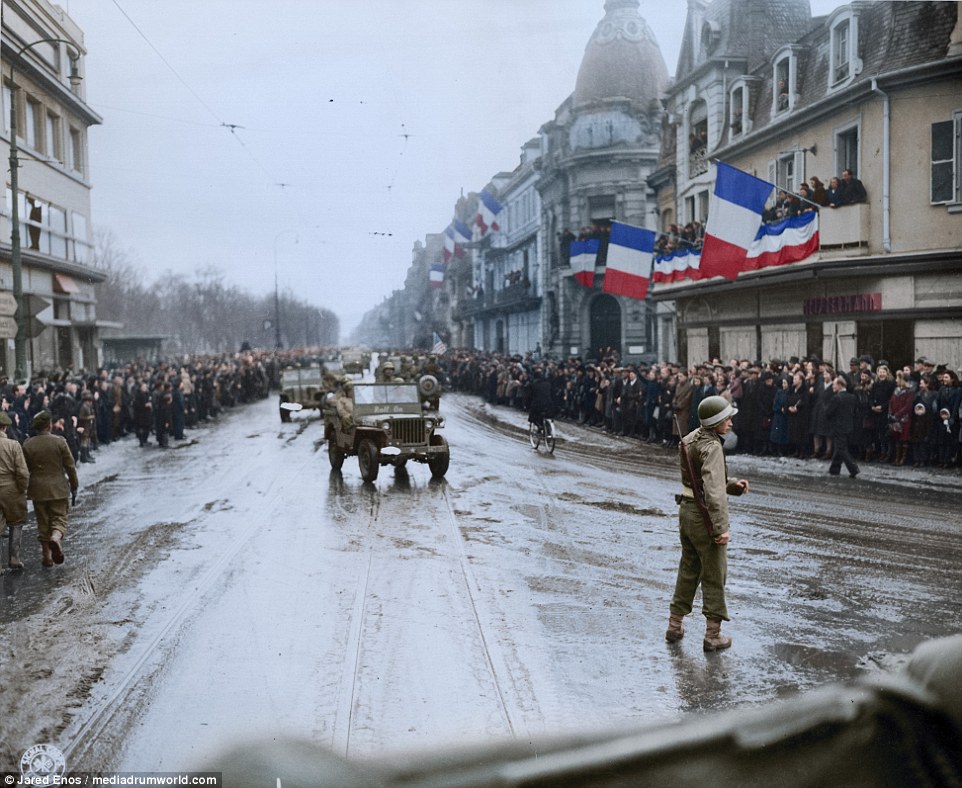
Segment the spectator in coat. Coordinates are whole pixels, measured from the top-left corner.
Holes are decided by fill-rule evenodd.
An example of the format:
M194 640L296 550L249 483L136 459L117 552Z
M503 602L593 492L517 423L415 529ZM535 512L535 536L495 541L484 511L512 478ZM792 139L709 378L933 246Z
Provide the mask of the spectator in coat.
M904 465L906 461L909 447L914 403L914 396L909 379L901 369L896 374L896 387L889 401L888 414L888 427L891 441L893 445L893 453L892 458L895 464Z
M839 475L843 462L851 478L856 478L860 471L850 452L849 439L854 430L856 417L857 399L848 389L846 378L839 376L834 379L831 386L832 395L826 405L825 419L829 426L833 449L829 471L830 475Z

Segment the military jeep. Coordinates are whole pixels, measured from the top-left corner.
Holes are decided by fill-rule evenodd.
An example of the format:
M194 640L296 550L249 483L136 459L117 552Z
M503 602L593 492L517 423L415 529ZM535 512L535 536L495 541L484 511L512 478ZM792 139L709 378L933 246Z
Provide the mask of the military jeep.
M339 470L347 456L357 455L362 478L369 483L376 480L381 465L391 465L403 469L409 460L428 464L433 477L444 477L449 467L450 455L446 439L435 431L443 426L443 418L435 412L423 413L417 385L413 383L355 383L349 393L354 414L342 419L330 397L325 403L323 413L329 458L332 469Z
M291 413L306 409L321 409L324 396L332 390L336 379L326 366L313 365L301 368L289 367L281 372L279 411L281 421L287 423L291 418Z

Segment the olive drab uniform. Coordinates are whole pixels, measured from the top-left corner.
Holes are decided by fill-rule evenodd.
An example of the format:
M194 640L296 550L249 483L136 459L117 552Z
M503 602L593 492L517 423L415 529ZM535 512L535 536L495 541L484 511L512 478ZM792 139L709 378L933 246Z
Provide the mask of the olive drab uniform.
M692 606L699 583L702 587L704 616L710 619L729 620L724 592L727 574L727 545L716 544L713 539L729 531L728 494L740 495L742 490L728 479L722 437L711 429L700 427L683 437L683 441L695 471L701 478L694 481L700 485L705 504L711 518L713 535L709 536L702 513L695 501L695 488L684 459L681 460L682 492L679 496L679 521L682 552L675 589L670 606L672 615L685 616L692 612Z

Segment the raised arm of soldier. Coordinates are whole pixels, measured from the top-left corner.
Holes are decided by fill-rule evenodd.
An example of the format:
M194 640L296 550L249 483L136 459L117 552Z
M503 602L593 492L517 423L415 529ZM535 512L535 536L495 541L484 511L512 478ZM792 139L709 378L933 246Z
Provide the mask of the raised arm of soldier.
M722 396L709 396L698 405L699 427L684 437L680 444L682 492L677 498L679 505L679 526L682 551L672 600L666 640L677 643L684 635L683 617L691 613L697 587L702 586L703 612L706 618L705 651L725 649L731 646L731 639L720 635L721 622L729 620L724 592L727 575L727 545L730 539L727 495L741 495L749 491L749 482L743 479L729 480L723 447L723 436L731 430L732 418L737 410Z

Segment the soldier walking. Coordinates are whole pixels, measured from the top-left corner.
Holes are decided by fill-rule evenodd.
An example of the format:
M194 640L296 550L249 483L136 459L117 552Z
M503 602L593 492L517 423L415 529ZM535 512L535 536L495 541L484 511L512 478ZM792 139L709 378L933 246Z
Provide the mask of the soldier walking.
M748 480L729 480L723 448L723 436L730 431L735 409L723 396L714 395L703 399L698 406L699 427L685 436L680 442L682 493L678 495L680 536L682 551L674 592L670 605L670 615L666 641L677 642L684 636L683 618L691 612L698 585L702 586L703 612L707 620L703 646L705 651L728 649L733 641L721 634L721 622L729 619L724 593L727 574L727 545L730 539L727 494L740 495L749 491Z
M6 525L8 529L8 565L10 569L19 570L24 568L20 555L23 525L27 515L26 497L29 478L29 472L20 443L7 436L7 429L13 424L6 412L0 411L0 533Z
M51 434L51 414L47 411L42 411L33 418L32 426L37 434L24 443L23 452L30 475L27 494L33 502L38 524L38 536L42 549L42 566L47 567L64 562L64 553L61 544L67 530L68 496L74 499L79 483L73 457L65 439Z

